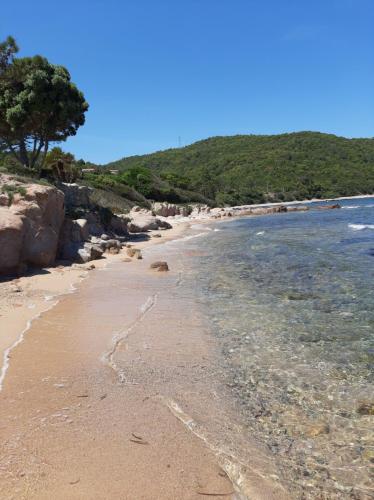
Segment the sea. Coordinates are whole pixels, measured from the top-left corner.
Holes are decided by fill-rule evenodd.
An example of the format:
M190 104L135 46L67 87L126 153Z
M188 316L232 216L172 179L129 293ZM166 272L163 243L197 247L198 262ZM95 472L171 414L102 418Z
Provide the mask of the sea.
M296 499L374 499L373 477L374 449L374 197L339 201L341 209L318 210L325 203L310 204L310 211L241 218L212 224L196 225L184 245L190 250L188 280L221 348L223 376L249 433L267 448L276 461L281 480Z

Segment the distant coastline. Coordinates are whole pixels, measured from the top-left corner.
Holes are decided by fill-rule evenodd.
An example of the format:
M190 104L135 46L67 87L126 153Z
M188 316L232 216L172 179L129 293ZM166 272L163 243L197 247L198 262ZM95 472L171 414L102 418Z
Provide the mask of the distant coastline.
M293 205L313 203L324 202L332 202L342 200L358 199L367 198L374 198L374 194L366 194L364 195L359 195L343 197L331 198L325 198L321 199L317 198L302 200L297 200L286 202L265 203L263 204L240 205L229 207L235 209L239 208L260 207L274 206L287 205Z

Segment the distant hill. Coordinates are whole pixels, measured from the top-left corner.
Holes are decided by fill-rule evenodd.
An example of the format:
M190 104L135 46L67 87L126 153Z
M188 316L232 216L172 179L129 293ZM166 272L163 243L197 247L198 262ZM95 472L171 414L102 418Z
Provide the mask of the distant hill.
M104 166L126 171L135 167L151 169L153 173L173 187L199 193L203 196L220 204L242 204L272 201L288 201L298 199L345 196L374 193L374 139L351 139L315 132L300 132L287 134L266 136L246 135L210 138L183 148L166 150L147 155L125 158Z

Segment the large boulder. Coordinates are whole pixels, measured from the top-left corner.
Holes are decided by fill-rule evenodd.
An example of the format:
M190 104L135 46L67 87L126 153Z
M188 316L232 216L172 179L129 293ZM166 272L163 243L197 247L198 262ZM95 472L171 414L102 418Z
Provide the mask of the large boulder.
M64 194L54 187L36 184L26 184L18 182L8 176L0 176L0 185L10 185L19 190L16 196L8 200L8 206L0 206L0 273L14 272L21 266L27 265L39 267L45 267L53 264L56 256L60 230L64 219Z
M113 215L110 221L109 225L109 229L114 233L117 235L127 235L128 233L128 223L130 220L127 216L123 215L117 216L118 215Z
M5 273L9 273L16 272L21 262L21 258L22 246L25 232L24 219L23 217L13 214L6 208L0 207L0 272Z
M65 196L65 203L67 208L85 207L89 208L91 205L90 197L93 191L93 189L87 186L84 186L73 183L61 183L59 187L63 192Z
M73 262L84 263L101 258L104 252L104 250L97 244L89 242L71 242L66 243L61 250L60 255L61 259Z
M79 233L82 240L88 240L90 236L89 227L89 225L87 219L77 219L73 222L75 222L76 229Z
M104 227L102 223L101 222L99 214L94 212L90 212L86 214L86 218L88 223L88 230L90 235L99 236L104 233Z
M53 264L56 257L59 235L64 218L64 196L62 192L53 187L35 184L27 186L25 197L11 205L11 210L18 215L24 216L25 230L21 260L26 263L38 267L45 267Z
M132 220L127 224L127 228L130 233L135 233L146 232L152 230L158 230L159 228L168 229L172 227L168 222L152 216L136 215L132 214Z

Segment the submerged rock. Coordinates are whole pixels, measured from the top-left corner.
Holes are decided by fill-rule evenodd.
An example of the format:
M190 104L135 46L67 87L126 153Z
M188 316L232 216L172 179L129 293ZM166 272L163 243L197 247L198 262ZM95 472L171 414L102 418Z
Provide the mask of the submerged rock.
M360 403L357 409L357 413L358 413L361 415L374 415L374 402L365 401Z
M330 428L328 424L324 422L320 422L310 425L306 430L306 435L309 437L317 437L323 434L327 434L330 432Z

